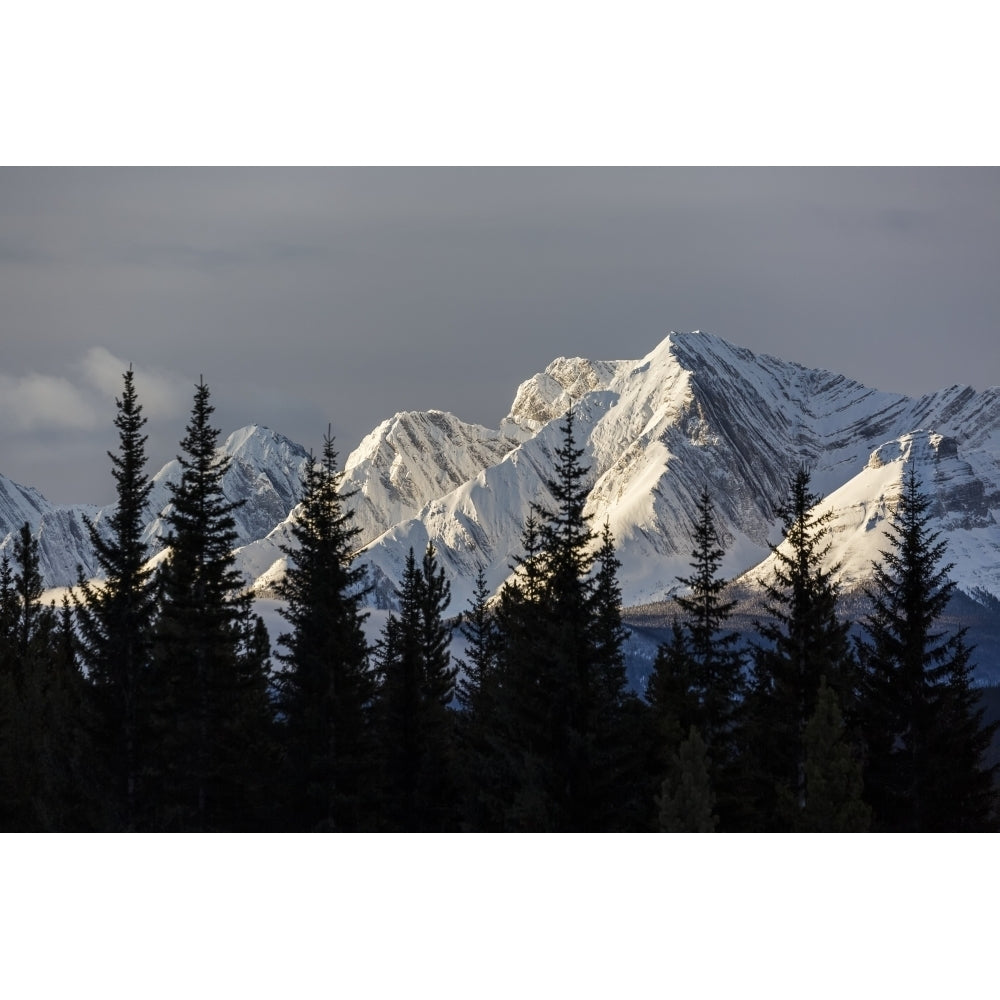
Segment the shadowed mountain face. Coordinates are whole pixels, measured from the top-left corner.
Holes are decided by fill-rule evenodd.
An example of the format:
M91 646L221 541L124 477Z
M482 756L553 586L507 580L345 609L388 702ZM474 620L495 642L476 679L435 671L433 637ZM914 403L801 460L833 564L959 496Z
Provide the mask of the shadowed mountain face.
M963 592L980 601L1000 595L1000 388L977 391L958 386L917 398L877 391L845 377L754 353L706 334L671 334L643 359L611 361L560 358L518 387L510 412L494 430L437 411L398 414L374 429L345 461L344 491L357 515L363 554L385 599L399 581L407 552L433 542L453 585L452 612L465 607L479 565L493 588L500 587L520 549L521 532L532 503L549 503L545 482L561 439L560 424L568 406L574 406L577 442L590 469L589 513L596 529L608 520L618 545L623 596L629 606L664 600L677 590L677 575L688 575L696 499L706 485L714 498L726 555L723 572L752 586L767 570L768 543L779 539L773 512L796 468L803 464L812 470L812 487L835 512L832 558L843 562L843 585L857 587L885 544L885 526L906 468L913 464L934 501L935 526L947 540L954 578ZM235 460L225 483L228 498L247 500L239 514L239 565L262 594L285 569L281 546L290 544L299 477L308 459L305 450L266 428L250 427L232 434L222 449ZM36 492L0 479L0 537L28 520L42 540L43 569L50 587L72 582L79 562L87 574L95 571L83 516L102 522L107 510L50 506ZM180 474L175 461L158 472L152 510L159 513L169 499L164 482ZM162 519L151 516L147 535L155 548L164 529Z

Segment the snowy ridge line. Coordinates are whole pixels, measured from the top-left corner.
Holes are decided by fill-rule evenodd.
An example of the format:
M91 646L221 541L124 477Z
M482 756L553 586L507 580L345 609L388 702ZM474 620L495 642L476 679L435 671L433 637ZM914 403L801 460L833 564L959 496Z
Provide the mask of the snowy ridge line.
M919 398L883 392L839 374L753 353L707 333L671 333L642 359L606 361L561 357L517 387L510 411L493 430L440 411L398 413L375 428L345 460L343 490L361 533L358 540L384 603L390 601L410 546L420 552L431 540L452 583L451 614L465 608L480 565L491 587L499 588L521 550L521 532L532 503L547 502L546 483L560 439L559 425L569 405L574 406L576 438L591 476L587 511L597 532L606 520L616 538L624 603L630 606L660 602L676 592L678 575L687 575L697 497L706 486L713 496L726 555L721 572L754 581L767 571L768 543L780 538L774 513L799 465L811 469L812 487L835 514L831 560L843 562L843 585L857 585L885 545L884 527L906 465L913 463L934 500L935 525L948 540L954 578L963 591L1000 598L1000 388L977 391L958 385ZM227 498L246 500L240 519L239 567L259 593L269 593L285 569L284 547L291 546L299 477L308 457L304 449L270 430L251 425L230 435L222 449L235 459L226 484ZM7 534L27 520L43 540L43 567L49 587L74 581L76 563L93 572L83 516L101 521L109 509L51 506L36 492L0 479L0 533ZM160 513L169 499L166 484L180 471L170 462L155 476L153 507ZM164 531L162 518L151 518L146 536L155 549Z

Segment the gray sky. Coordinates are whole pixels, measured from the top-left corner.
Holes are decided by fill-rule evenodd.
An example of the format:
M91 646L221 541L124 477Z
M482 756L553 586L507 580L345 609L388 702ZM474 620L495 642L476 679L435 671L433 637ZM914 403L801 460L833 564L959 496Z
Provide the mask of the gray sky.
M399 168L377 169L50 169L0 168L0 472L60 502L114 500L107 451L118 446L112 422L122 367L132 362L149 422L151 472L177 453L199 373L208 381L223 435L251 421L267 424L317 451L329 421L343 459L376 424L398 410L438 408L493 427L506 414L517 385L560 355L614 358L644 356L671 330L702 329L759 352L845 373L876 387L914 394L961 382L981 389L1000 382L1000 171L993 169Z

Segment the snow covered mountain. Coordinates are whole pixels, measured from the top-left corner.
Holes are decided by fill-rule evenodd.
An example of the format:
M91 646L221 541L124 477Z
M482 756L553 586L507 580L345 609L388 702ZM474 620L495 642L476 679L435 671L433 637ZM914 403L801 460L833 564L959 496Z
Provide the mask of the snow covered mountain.
M252 425L232 433L218 450L232 460L222 483L226 500L244 502L233 514L239 541L244 544L262 536L287 517L297 502L300 478L310 458L304 448L268 428ZM56 506L49 503L36 490L18 485L0 475L0 552L11 552L16 534L27 520L39 542L41 568L46 587L68 586L76 581L78 565L89 578L99 573L86 522L92 521L102 533L114 508L85 505ZM153 556L162 546L161 539L168 529L162 517L169 509L170 497L168 484L180 482L181 465L175 458L154 475L150 503L151 516L144 535Z
M750 352L703 333L671 334L642 360L610 362L561 358L519 388L510 414L501 425L524 439L500 461L452 491L429 500L415 517L399 522L368 546L364 556L389 580L396 581L409 546L419 551L432 539L453 581L453 608L464 606L477 565L484 565L491 586L499 586L520 546L520 533L532 501L547 501L546 480L560 439L559 423L572 398L575 407L577 440L593 479L587 509L597 526L608 520L617 541L624 600L628 605L660 600L677 590L677 576L689 572L690 531L698 495L706 485L714 497L727 555L722 571L732 577L750 569L769 555L767 543L780 538L773 512L801 463L813 470L812 489L845 508L844 518L857 517L861 500L872 508L890 499L888 474L866 475L869 466L899 458L891 472L898 479L903 464L916 453L911 445L892 444L924 427L947 443L937 446L934 478L942 531L955 541L956 578L962 587L1000 596L1000 561L992 556L1000 539L1000 388L980 392L958 386L917 399L873 390L847 378ZM880 533L853 540L850 563L857 576L885 544ZM834 558L849 535L839 531Z
M516 429L506 428L499 431L465 423L451 414L433 410L426 412L403 412L382 423L363 440L344 464L344 479L341 490L355 513L355 525L360 529L359 546L366 546L396 523L416 517L428 499L450 492L478 474L482 469L499 462L517 444ZM262 593L285 572L286 561L281 548L293 545L294 513L271 532L238 550L237 557L243 573Z
M726 552L723 573L753 581L767 570L768 543L780 538L773 512L801 463L812 469L812 487L836 513L832 558L841 562L844 585L855 586L885 545L884 524L908 464L914 463L935 499L935 525L948 541L954 577L963 591L981 600L1000 599L1000 387L979 392L959 385L920 398L882 392L835 373L815 370L734 346L716 337L697 333L671 334L642 359L610 361L560 358L518 387L509 413L494 430L436 411L397 414L374 429L345 461L344 489L361 531L359 540L382 599L390 599L410 546L419 554L431 539L452 582L452 611L465 607L479 565L493 588L500 586L521 549L521 532L532 502L549 503L546 485L561 438L560 424L569 405L574 407L576 439L590 468L589 512L597 529L607 519L617 542L624 600L631 605L661 600L677 590L677 575L687 575L697 497L706 485L714 497ZM305 450L266 428L247 427L230 436L222 449L235 459L225 485L227 497L248 500L239 517L238 564L262 595L286 570L282 547L291 544L299 479L308 459ZM94 572L83 516L104 519L108 510L50 507L37 492L0 479L0 537L28 520L41 539L47 584L71 583L77 563ZM175 461L157 473L152 509L159 513L170 499L165 484L180 474ZM157 516L146 531L154 548L165 527Z
M891 546L887 529L910 469L915 471L922 491L931 499L932 530L939 531L948 544L946 560L954 565L950 575L962 592L974 597L1000 596L1000 531L996 520L1000 505L1000 479L996 454L974 449L966 457L955 438L923 430L901 436L873 450L865 467L849 481L823 499L816 509L816 514L833 513L829 526L831 549L825 562L828 569L840 564L835 577L847 593L867 583L872 559ZM773 557L769 557L744 576L742 583L759 582L772 572Z

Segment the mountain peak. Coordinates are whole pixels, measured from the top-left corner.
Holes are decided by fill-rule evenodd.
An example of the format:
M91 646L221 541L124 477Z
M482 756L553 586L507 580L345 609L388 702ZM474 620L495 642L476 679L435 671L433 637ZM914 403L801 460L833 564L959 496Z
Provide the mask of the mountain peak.
M935 496L935 510L955 558L958 584L1000 597L1000 535L992 512L1000 508L1000 391L958 387L915 398L871 389L845 376L753 352L699 330L670 333L638 361L559 357L518 387L510 412L497 430L470 424L443 410L401 411L375 428L346 459L341 490L360 530L357 543L386 595L398 581L407 550L433 541L453 585L453 610L463 608L479 566L496 588L519 556L524 520L534 504L549 502L547 483L561 439L559 424L570 405L576 407L575 440L590 471L586 511L596 527L608 521L616 539L625 604L659 600L675 591L690 567L691 526L703 488L711 492L725 556L722 574L733 577L762 562L778 529L774 513L796 468L811 469L813 490L838 507L841 529L832 540L861 578L877 554L879 519L894 501L906 462L915 462ZM250 424L231 433L219 451L233 459L224 485L227 498L240 501L238 562L248 579L265 585L283 571L282 546L294 545L294 509L309 456L305 449L263 425ZM0 518L7 511L7 531L27 518L47 539L47 583L73 582L76 564L93 566L81 508L57 510L29 492L0 483ZM155 475L151 508L162 516L180 471L175 461ZM155 552L166 524L152 513L146 537Z
M619 361L594 361L579 357L559 357L552 361L544 371L521 383L516 393L510 412L500 426L535 433L550 421L562 416L572 404L592 392L607 389L623 365L632 363Z

